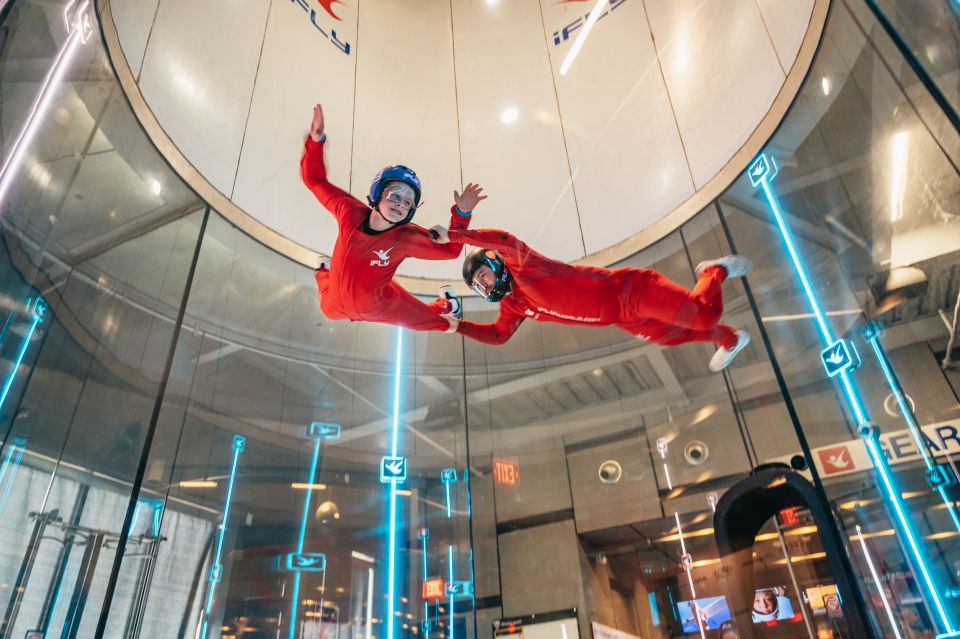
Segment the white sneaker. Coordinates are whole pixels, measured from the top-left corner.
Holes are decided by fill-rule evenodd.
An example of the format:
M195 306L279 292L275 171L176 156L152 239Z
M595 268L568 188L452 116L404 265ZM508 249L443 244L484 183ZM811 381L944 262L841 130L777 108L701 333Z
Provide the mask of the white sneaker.
M719 372L728 367L738 353L749 344L751 339L750 334L745 331L736 330L737 341L734 347L730 349L722 347L718 349L712 357L709 363L709 369L714 372Z
M449 285L445 285L439 289L439 296L448 300L451 302L452 310L448 313L459 320L463 318L462 305L460 299L455 293L453 287Z
M325 270L329 270L331 261L330 257L326 255L320 254L317 259L315 271L321 269Z
M748 274L752 271L753 265L752 260L747 257L739 255L730 255L715 259L702 261L698 264L695 270L697 277L699 278L703 270L710 266L720 266L727 272L727 278L742 277Z

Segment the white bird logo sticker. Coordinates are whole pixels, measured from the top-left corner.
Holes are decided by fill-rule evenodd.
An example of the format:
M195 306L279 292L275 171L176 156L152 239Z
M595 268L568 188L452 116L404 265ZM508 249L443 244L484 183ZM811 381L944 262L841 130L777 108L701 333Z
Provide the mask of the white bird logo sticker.
M829 463L836 467L841 468L845 468L849 464L849 460L846 456L846 451L843 451L838 454L829 456L828 459Z
M390 253L394 247L389 248L384 250L371 250L376 255L378 259L372 260L370 262L370 266L388 266L390 263Z

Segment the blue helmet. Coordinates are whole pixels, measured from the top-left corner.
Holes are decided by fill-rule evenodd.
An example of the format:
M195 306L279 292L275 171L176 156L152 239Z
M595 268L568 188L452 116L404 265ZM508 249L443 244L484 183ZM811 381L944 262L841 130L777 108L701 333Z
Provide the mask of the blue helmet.
M411 221L421 198L421 184L419 178L413 170L403 165L391 165L380 170L374 177L371 184L368 199L369 205L374 208L378 205L385 185L392 181L399 181L409 186L414 190L415 198L415 203L408 213L407 217L397 224L405 224Z

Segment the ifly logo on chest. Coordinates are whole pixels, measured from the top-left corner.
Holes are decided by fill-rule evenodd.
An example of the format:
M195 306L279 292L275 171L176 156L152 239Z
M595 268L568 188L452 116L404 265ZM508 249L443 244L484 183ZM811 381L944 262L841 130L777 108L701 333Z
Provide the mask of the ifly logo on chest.
M350 55L351 49L351 43L338 39L337 30L329 26L329 34L320 23L319 18L322 20L320 13L316 8L310 6L309 0L289 0L294 4L298 6L308 15L312 27L333 44L346 55ZM342 19L333 12L333 4L345 4L339 0L317 0L321 8L329 17L342 22Z

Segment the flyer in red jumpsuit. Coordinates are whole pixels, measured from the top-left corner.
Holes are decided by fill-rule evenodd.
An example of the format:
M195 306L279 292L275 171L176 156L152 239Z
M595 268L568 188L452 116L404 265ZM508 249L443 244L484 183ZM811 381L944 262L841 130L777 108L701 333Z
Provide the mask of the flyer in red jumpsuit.
M450 325L441 313L447 312L448 303L440 299L426 305L394 282L393 277L401 262L408 257L435 260L455 259L462 250L462 244L455 241L442 245L433 242L429 231L413 223L398 225L381 232L373 231L367 224L370 207L328 181L323 158L324 141L318 142L307 136L301 161L301 175L304 183L337 221L339 232L328 269L320 268L315 273L320 296L321 311L330 319L362 320L397 325L420 331L447 331ZM451 210L450 229L467 229L471 216L460 214L454 205Z
M566 264L543 256L506 231L489 229L449 231L450 242L498 250L512 277L510 292L500 300L500 314L495 323L483 324L460 320L458 333L475 340L490 344L503 344L516 332L524 319L596 326L613 325L649 341L670 346L691 342L712 342L723 348L733 348L737 342L736 330L718 322L722 312L721 284L726 278L726 271L717 265L704 268L694 289L687 290L654 270L630 268L618 269Z

